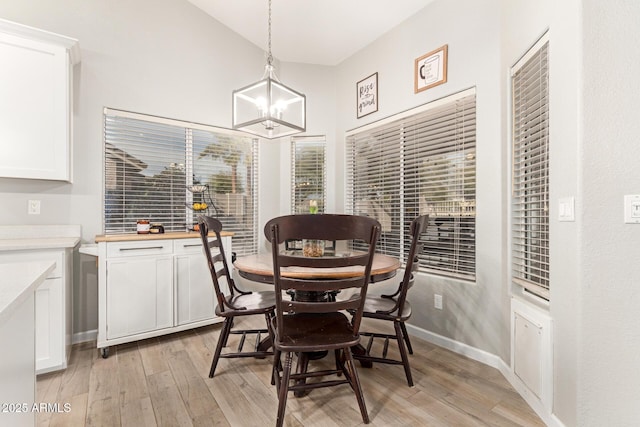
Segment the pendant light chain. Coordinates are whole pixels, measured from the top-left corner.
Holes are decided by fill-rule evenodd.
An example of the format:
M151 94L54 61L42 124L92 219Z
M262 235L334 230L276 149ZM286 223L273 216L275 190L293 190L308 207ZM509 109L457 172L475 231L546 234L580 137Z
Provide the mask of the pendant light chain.
M272 65L273 59L271 48L271 40L272 36L271 27L272 20L271 19L272 12L271 5L272 4L271 0L269 0L268 3L268 51L267 62L270 67Z

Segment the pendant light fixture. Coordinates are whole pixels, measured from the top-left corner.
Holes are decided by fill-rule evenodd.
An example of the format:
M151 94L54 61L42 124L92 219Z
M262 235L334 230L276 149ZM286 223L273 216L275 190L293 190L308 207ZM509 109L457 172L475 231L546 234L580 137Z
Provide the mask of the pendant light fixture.
M268 54L263 77L260 81L240 89L233 91L232 127L268 139L272 139L306 131L306 96L282 84L275 74L271 49L271 0L269 0L268 19Z

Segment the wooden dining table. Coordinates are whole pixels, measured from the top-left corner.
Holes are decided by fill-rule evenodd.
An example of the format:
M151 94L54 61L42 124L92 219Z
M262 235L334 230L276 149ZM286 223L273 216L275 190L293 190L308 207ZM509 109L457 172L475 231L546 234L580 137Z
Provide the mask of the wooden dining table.
M258 254L245 256L237 258L233 264L238 271L240 276L248 280L263 283L273 283L273 259L271 253L260 253ZM361 274L362 270L361 266L354 266L352 267L347 267L325 268L319 269L295 267L289 267L283 268L282 276L296 278L325 278L329 279L355 277ZM373 258L370 282L379 282L394 277L401 265L398 259L387 255L376 253ZM340 251L334 254L325 256L326 258L342 256Z
M233 263L240 276L248 280L262 283L273 284L273 258L271 253L262 253L237 258ZM319 269L296 267L286 267L282 269L281 275L286 277L311 278L325 278L329 279L353 277L362 274L362 266L348 267L324 268ZM376 253L373 258L371 272L370 283L380 282L394 277L401 264L398 259L387 255ZM298 291L293 298L299 301L319 301L326 300L327 296L325 293L310 291L304 292ZM320 352L315 354L304 354L299 356L297 370L299 372L306 371L308 361L324 356L327 352ZM260 349L266 349L271 346L270 338L265 338L259 346ZM351 349L355 353L362 353L366 350L359 345ZM371 362L361 361L363 367L372 367ZM298 397L305 396L305 392L300 391L293 393ZM341 257L340 251L326 256Z

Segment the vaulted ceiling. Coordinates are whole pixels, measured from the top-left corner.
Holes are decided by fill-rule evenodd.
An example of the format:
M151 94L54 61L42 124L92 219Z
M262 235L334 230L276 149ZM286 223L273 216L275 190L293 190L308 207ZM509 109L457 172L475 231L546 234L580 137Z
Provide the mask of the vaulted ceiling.
M272 0L272 52L274 57L281 61L328 65L336 65L398 25L434 0ZM267 50L268 32L268 0L187 0L191 3L262 49Z

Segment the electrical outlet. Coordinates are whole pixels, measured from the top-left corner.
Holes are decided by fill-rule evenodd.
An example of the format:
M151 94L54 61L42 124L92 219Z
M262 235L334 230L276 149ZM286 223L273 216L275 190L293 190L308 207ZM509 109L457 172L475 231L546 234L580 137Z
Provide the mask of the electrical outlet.
M434 307L437 309L442 310L443 308L443 299L442 295L436 294L434 294Z
M39 200L29 200L28 203L28 214L33 215L39 215L40 213L41 201Z

